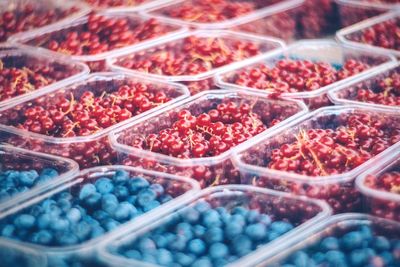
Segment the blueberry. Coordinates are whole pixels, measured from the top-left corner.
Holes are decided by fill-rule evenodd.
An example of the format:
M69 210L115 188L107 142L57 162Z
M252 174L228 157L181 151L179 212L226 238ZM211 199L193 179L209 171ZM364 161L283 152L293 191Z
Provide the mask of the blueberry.
M390 242L386 237L380 236L378 236L374 238L373 245L374 243L374 248L378 251L385 251L390 249L391 245L390 246Z
M337 238L333 237L327 237L323 239L320 244L320 248L324 251L334 250L338 250L339 248L339 240Z
M195 267L211 267L213 266L211 261L209 259L205 258L202 258L197 260L190 266Z
M85 199L84 201L87 206L92 208L97 206L100 205L101 205L101 200L102 196L101 194L96 192L96 193L93 194L86 198Z
M137 203L143 207L144 206L148 203L156 199L157 196L155 192L149 189L144 189L139 192L137 200Z
M292 261L295 265L297 267L306 267L310 266L309 262L309 258L307 254L308 253L306 253L302 251L298 251L294 253L292 257L293 260Z
M205 252L206 248L206 244L200 239L192 239L188 244L188 250L189 252L194 254L198 256L203 254Z
M95 186L97 190L100 194L107 194L113 192L114 188L114 186L111 180L112 179L106 178L100 178L95 182Z
M242 233L243 229L242 226L234 222L230 222L226 224L225 229L225 234L228 239L230 239L234 238Z
M153 236L153 239L156 244L158 248L165 248L171 240L169 240L167 236L163 234L160 234Z
M341 243L342 247L343 248L347 250L353 250L351 249L361 248L363 241L363 237L361 233L357 231L353 231L353 232L346 233L341 239Z
M39 176L37 172L34 170L30 171L25 171L20 173L19 178L20 183L23 185L30 187L34 185L35 181Z
M325 253L319 252L316 253L312 255L312 259L313 259L315 263L319 264L325 261L326 259L325 257Z
M100 222L106 220L110 218L110 214L102 210L95 210L97 211L93 212L92 217L96 220Z
M158 264L165 266L171 264L173 261L173 255L168 250L164 249L158 249L156 256L156 257Z
M345 255L343 252L336 250L331 250L326 253L326 261L334 266L341 266L342 264L345 265L346 259Z
M216 211L212 209L208 210L203 213L202 224L203 225L206 227L219 226L222 224L220 218L219 213Z
M35 223L35 217L31 216L33 215L25 214L21 214L16 217L14 221L14 225L18 228L23 229L29 229L33 227Z
M135 194L139 192L141 190L145 188L149 187L149 182L145 179L140 177L137 177L130 179L128 183L129 185L129 189L131 193Z
M211 258L216 259L223 258L229 254L229 250L227 246L225 244L221 243L215 243L210 246L209 253Z
M179 235L177 236L175 236L174 240L168 245L168 249L175 251L182 251L186 248L187 242L187 241L186 237Z
M148 238L141 238L138 242L138 247L139 249L142 253L154 250L156 249L156 245L154 241L152 239Z
M250 239L247 236L243 235L237 235L232 241L232 243L233 249L237 255L242 256L243 256L251 252L252 248L252 243Z
M154 255L144 252L143 251L142 257L142 261L143 261L150 263L157 263L156 257Z
M116 196L112 194L106 194L102 196L101 202L101 206L104 211L110 214L113 214L117 208L119 204L119 202Z
M281 235L293 229L293 225L289 224L291 223L280 221L276 221L272 223L271 223L270 227L272 231L274 231L279 234Z
M157 197L158 197L164 194L164 187L162 185L158 184L152 184L151 186L150 184L150 189L154 191L156 193Z
M242 217L246 217L246 216L248 212L248 210L246 208L239 206L232 209L232 214L236 215L237 214L244 216Z
M50 244L53 240L53 236L52 235L49 231L45 230L40 230L42 231L37 232L37 234L35 238L36 239L32 241L35 243L37 243L42 245L46 245Z
M61 199L57 201L57 204L60 209L64 212L68 212L71 208L72 204L71 203L68 199Z
M143 211L146 212L147 212L156 208L160 206L160 203L156 200L152 200L154 201L151 201L147 203L143 206Z
M74 245L78 243L79 241L77 237L72 233L66 233L61 235L57 237L58 243L65 246Z
M240 226L240 227L244 227L246 224L246 222L245 217L239 214L236 214L231 216L231 220L230 222L234 223Z
M80 210L76 208L72 208L67 212L66 216L68 220L72 223L76 223L80 221L82 217Z
M91 236L90 238L95 238L101 236L105 233L105 230L100 226L90 226L92 227Z
M195 256L191 254L181 253L182 252L179 252L175 253L175 261L181 265L184 266L191 266L192 264L195 260Z
M211 207L209 203L205 201L199 201L195 204L194 208L201 213L202 213L206 211L211 209Z
M120 221L120 222L125 221L135 216L136 212L137 212L135 207L131 204L128 202L121 202L115 211L114 216L113 216L115 220Z
M260 213L256 210L250 210L247 214L246 218L247 222L251 224L254 223L258 222L259 221Z
M129 177L129 173L124 170L117 170L114 175L113 177L113 181L118 184L123 184L128 181Z
M218 227L210 227L206 232L204 236L205 239L208 243L223 242L224 238L224 233L222 229Z
M159 200L163 205L165 203L172 200L173 198L172 196L168 195L164 195L160 197Z
M113 219L107 219L104 223L104 227L107 231L111 231L118 227L121 224Z
M200 217L200 213L195 209L190 207L191 208L187 208L181 212L181 216L183 220L193 224L198 222L198 221Z
M65 231L69 228L70 224L68 220L63 218L52 218L50 224L51 229L55 231Z
M175 230L177 235L181 235L188 239L191 239L193 236L192 230L192 226L189 224L185 222L182 222L177 225Z
M134 205L135 205L137 198L137 196L132 195L128 197L127 200L128 202Z
M124 254L126 258L140 260L142 257L140 252L136 250L127 250Z
M114 195L121 201L126 200L129 196L129 191L127 187L122 185L117 185L114 189ZM132 205L134 203L133 201Z
M40 215L37 220L37 227L40 229L44 229L48 228L51 222L52 217L47 213L43 213L45 214Z
M79 198L80 200L84 200L91 196L97 192L96 187L92 184L85 184L81 189L79 193Z
M88 239L91 234L92 229L91 225L84 221L82 221L75 225L74 226L72 230L74 234L75 233L79 240L83 241Z
M40 176L40 177L47 176L51 178L57 177L59 174L57 170L50 168L45 168L41 171Z
M14 235L15 227L15 226L11 224L8 224L4 226L1 232L1 236L8 237L12 237Z
M361 266L365 266L368 261L369 257L363 250L359 249L356 249L352 251L349 256L349 262L351 266L357 267Z
M265 225L260 223L255 223L257 224L252 224L247 226L245 229L245 234L252 240L257 241L261 240L265 238L267 233L267 230Z
M196 237L199 238L204 236L206 232L207 229L204 226L200 225L195 225L193 228L193 232Z

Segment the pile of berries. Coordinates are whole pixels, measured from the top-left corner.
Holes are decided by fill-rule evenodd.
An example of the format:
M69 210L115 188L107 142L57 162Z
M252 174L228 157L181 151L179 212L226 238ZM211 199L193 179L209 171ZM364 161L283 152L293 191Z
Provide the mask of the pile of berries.
M93 13L87 17L87 23L77 26L72 26L57 32L50 33L47 38L43 43L42 38L30 41L30 43L36 44L54 51L70 55L93 55L102 53L134 44L163 35L172 29L171 27L163 24L155 19L149 19L139 23L137 19L133 19L128 17L118 17L113 18Z
M119 59L116 64L126 68L153 74L171 76L194 75L206 72L216 68L224 66L231 63L243 60L256 55L260 53L260 48L258 44L252 42L237 40L231 40L224 38L218 38L190 36L186 38L149 49L142 53L138 53Z
M223 266L235 261L253 251L258 247L279 237L294 228L293 223L282 220L276 220L267 214L261 213L257 210L242 206L237 206L231 210L221 206L213 209L207 201L199 201L194 206L182 210L179 214L157 228L118 248L116 254L128 258L165 266Z
M354 41L363 43L388 49L400 50L400 19L392 19L381 23L379 23L362 31L362 32L349 35L348 38Z
M384 231L383 234L375 232L374 226L364 225L360 225L350 231L348 229L345 233L330 235L324 237L306 248L295 252L286 257L279 265L270 265L273 266L286 266L290 267L309 266L396 266L400 264L400 241L399 236L395 234L395 230L390 234ZM391 227L388 225L388 229Z
M2 101L31 92L73 75L78 71L63 64L56 63L48 64L48 62L40 62L36 59L28 56L5 56L0 61L0 101Z
M205 113L202 113L196 116L186 109L179 111L176 121L168 128L163 129L157 133L149 134L144 138L138 138L134 139L131 146L183 159L209 157L218 155L262 132L281 121L279 116L270 121L263 119L262 115L256 114L248 103L238 104L232 101L228 102L219 104L216 109L212 109Z
M151 210L172 199L171 188L156 182L152 183L142 177L131 177L129 173L119 169L111 178L103 177L93 181L87 181L81 185L76 185L69 189L62 191L31 206L5 218L0 223L0 232L3 237L41 245L58 247L76 245L100 236L137 217Z
M36 6L31 3L24 3L12 10L8 11L0 12L0 42L6 41L13 34L45 26L58 21L65 17L78 11L78 8L74 7L67 9L53 8L49 10L42 7Z
M390 106L400 106L400 73L395 72L385 78L378 81L370 86L364 87L357 89L355 99L362 102L378 104Z
M280 94L285 93L310 92L331 84L359 73L369 68L368 64L352 59L347 60L339 69L329 63L321 62L314 62L307 60L297 60L285 59L279 61L272 67L262 64L246 68L237 72L229 81L236 84L247 87L263 90L267 92L276 93Z
M85 0L87 3L93 6L98 7L112 7L131 6L136 6L150 1L148 0ZM149 0L151 1L153 0Z

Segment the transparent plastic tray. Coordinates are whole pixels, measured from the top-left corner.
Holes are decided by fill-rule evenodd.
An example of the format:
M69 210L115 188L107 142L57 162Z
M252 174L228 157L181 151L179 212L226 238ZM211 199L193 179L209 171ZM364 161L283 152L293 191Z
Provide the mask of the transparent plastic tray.
M118 55L127 51L135 51L147 46L158 40L169 39L167 38L188 31L185 27L175 24L158 20L160 26L164 28L166 32L158 37L147 39L136 43L97 54L75 55L70 55L59 52L53 51L45 47L49 39L61 40L65 39L65 35L73 31L83 31L88 22L88 15L80 18L61 24L41 30L33 31L15 35L9 40L12 43L17 43L28 48L36 47L41 52L55 56L63 56L75 60L86 62L91 67L92 71L106 71L106 59L114 55ZM136 29L145 22L151 19L149 16L126 12L127 11L104 11L96 13L97 14L109 18L128 19L130 27L130 29Z
M17 102L40 93L50 92L59 86L67 85L88 74L89 70L85 64L64 59L55 58L43 55L35 51L12 46L1 46L5 49L0 49L0 70L4 68L4 67L9 68L23 69L25 67L49 67L53 68L56 75L50 77L56 81L46 86L36 88L32 88L31 91L24 94L15 93L13 97L8 99L0 100L0 108L11 105ZM3 88L0 89L0 94L3 94ZM0 78L4 78L1 73L0 74Z
M164 3L170 1L168 0L110 0L106 1L100 0L80 0L95 9L99 9L100 10L105 9L111 11L119 11L138 12ZM99 5L98 2L112 2L112 4L105 4L103 3Z
M337 4L340 18L341 26L346 27L354 24L361 21L384 13L390 10L395 8L395 4L384 3L384 1L371 1L365 0L367 1L351 0L335 0L336 4Z
M9 187L16 191L9 191L5 195L3 191L0 200L0 211L5 209L7 206L6 204L14 201L32 192L37 192L51 186L64 182L78 172L79 168L76 162L71 160L50 155L35 152L7 145L0 145L0 177L2 185L7 178L5 173L9 171L28 171L35 170L39 175L43 174L42 181L36 179L30 184L27 182L23 184L14 185L14 187ZM46 169L52 169L58 171L58 176L55 177L51 176L44 177Z
M263 261L256 266L261 266L276 267L283 266L290 257L296 252L303 249L306 249L317 244L325 237L336 236L345 234L361 226L369 226L374 230L373 235L377 236L381 236L392 239L399 239L400 228L400 224L390 220L381 219L376 217L370 216L364 214L350 213L345 214L336 215L321 222L314 226L310 227L310 229L303 233L293 238L289 241L276 247L273 251L277 252L274 256L269 258L265 257Z
M15 15L19 16L22 9L29 5L33 13L43 16L43 12L54 12L57 17L50 21L48 17L44 18L37 23L40 23L36 26L31 24L26 24L22 31L26 32L33 29L46 28L59 24L66 22L72 19L78 18L90 12L90 9L85 3L74 0L70 0L65 2L61 2L56 0L43 0L39 1L31 0L15 0L11 1L0 1L0 17L6 12L11 12ZM22 32L19 30L5 35L4 37L0 35L0 41L6 41L9 36L18 32ZM61 14L64 12L69 12L74 11L69 14Z
M271 92L243 86L235 84L232 80L237 73L259 66L261 63L270 67L275 65L277 61L284 59L296 59L316 61L329 63L335 67L340 67L347 59L355 59L368 64L372 67L371 68L358 74L336 82L313 91L290 93L285 93L281 94L282 97L293 98L303 100L310 109L314 109L332 104L327 97L327 93L338 86L344 84L361 75L369 73L377 69L392 63L395 60L393 56L373 52L369 49L357 49L350 46L341 45L333 41L325 40L311 40L309 41L301 41L294 43L283 50L278 50L265 56L261 59L254 63L243 65L234 70L222 71L216 74L215 79L217 86L224 88L243 90L252 92L256 91L265 94L271 94Z
M206 4L205 2L210 2L207 7L208 8L212 5L218 6L218 3L213 3L213 1L185 0L172 0L146 10L145 12L157 18L161 18L173 22L193 28L204 29L225 29L243 24L268 15L285 10L290 6L301 3L305 0L285 0L281 1L273 0L266 0L262 1L252 0L248 1L238 0L229 0L226 2L233 2L238 5L246 4L253 7L255 10L248 10L248 12L239 16L235 15L231 17L223 18L217 21L203 22L198 21L195 17L191 20L187 20L180 18L175 18L168 14L170 12L185 6L195 6L200 7L197 3ZM226 6L223 10L225 16L229 16L228 12L230 11ZM203 10L202 15L207 14L208 10Z
M278 118L282 122L264 131L268 132L306 113L307 111L306 107L300 102L288 100L279 100L269 99L255 93L237 92L223 90L203 92L196 95L185 100L153 113L139 120L133 121L110 133L111 146L117 151L120 163L128 165L139 166L164 172L176 174L194 178L199 181L203 187L212 185L225 184L232 184L239 183L238 171L233 167L230 159L232 148L216 156L197 158L183 159L133 147L131 141L149 134L157 133L161 130L170 127L178 120L177 113L182 110L187 109L195 116L207 112L212 109L216 108L218 104L231 101L237 104L248 103L252 108L252 112L260 115L265 125L269 126L273 119ZM245 141L238 146L243 145L249 141Z
M333 210L337 213L356 211L360 210L361 206L361 195L356 189L354 183L357 176L378 162L387 155L389 155L399 148L394 144L382 152L372 156L370 159L348 171L336 174L329 174L329 172L324 176L315 176L313 177L293 172L282 171L269 168L267 166L271 157L273 149L279 148L284 144L289 144L295 142L298 135L309 129L335 129L345 124L342 121L353 114L368 116L378 119L386 126L385 130L400 131L400 113L374 108L364 108L357 106L334 106L319 109L311 113L305 115L295 121L289 123L277 130L260 136L246 146L241 147L234 152L233 159L234 165L238 167L242 175L242 183L254 185L297 194L325 200L332 206ZM329 168L322 162L321 162L323 169Z
M172 175L129 167L115 165L117 166L103 166L85 170L76 175L68 181L49 190L43 190L34 194L28 195L14 203L14 207L0 215L0 224L13 220L14 216L26 213L34 212L36 205L39 205L45 201L51 201L64 192L70 192L73 198L78 198L80 189L85 184L92 184L100 178L108 177L112 177L116 171L121 170L127 171L131 177L142 177L149 181L150 184L157 183L163 185L166 191L173 199L122 224L116 228L96 237L92 237L73 245L50 245L46 246L30 242L19 241L1 236L0 241L1 250L0 255L4 252L3 248L7 248L11 245L15 247L11 255L16 258L29 258L31 251L43 257L47 260L47 264L39 266L71 266L75 262L95 261L95 249L106 237L114 232L122 231L127 229L131 230L139 228L160 217L163 217L176 207L180 202L189 200L199 189L199 185L193 180ZM9 262L9 264L18 264L18 262Z
M358 91L362 89L370 89L373 91L378 86L380 82L383 82L388 79L392 75L396 73L400 75L400 63L394 63L391 65L364 76L356 79L346 84L329 91L328 95L331 100L334 104L342 105L361 105L367 107L375 107L384 108L400 112L400 105L387 105L371 102L373 101L365 101L357 99L358 95ZM397 96L400 97L400 92ZM388 82L392 83L391 80Z
M100 248L99 256L103 263L109 266L155 266L155 265L126 258L116 254L118 249L130 243L144 234L150 232L158 227L166 224L177 217L178 214L183 212L197 203L201 201L208 202L213 208L224 207L229 211L237 207L242 207L259 211L261 214L265 214L271 216L273 221L278 220L284 220L294 224L295 228L274 240L259 247L254 251L231 263L227 266L254 266L255 260L262 255L268 255L271 250L276 246L295 236L316 223L330 215L330 209L325 203L274 191L249 186L239 185L231 185L229 186L220 186L203 190L199 193L192 197L192 199L184 202L166 217L162 219L155 221L140 229L130 231L122 232L106 241ZM291 209L296 210L296 213L290 212Z
M397 150L385 159L383 159L373 167L369 169L357 178L356 183L357 187L364 197L364 211L377 216L382 217L400 222L400 193L396 192L396 188L393 188L393 192L378 188L373 188L370 186L380 179L383 174L390 172L400 172L400 145Z
M360 48L371 50L378 52L391 54L397 57L400 57L400 51L392 49L387 49L382 47L374 46L369 44L363 43L357 41L353 41L354 36L359 36L364 30L386 21L391 20L396 20L397 24L400 19L400 11L392 11L394 12L389 12L355 24L339 31L336 34L337 39L341 42L345 44L351 45L355 47Z
M219 71L236 68L237 64L243 64L247 62L255 60L265 54L280 48L284 47L284 43L280 40L275 38L264 37L243 33L228 31L220 31L216 30L212 31L198 30L200 31L189 32L169 38L168 40L161 41L139 51L128 52L121 56L114 57L108 60L108 64L113 71L121 71L140 74L159 79L171 81L197 81L210 78L217 72ZM149 57L157 53L161 53L169 50L169 46L177 46L177 50L171 50L176 53L181 52L182 54L184 40L189 37L192 37L211 40L218 39L230 46L237 42L248 42L259 46L259 55L253 56L243 60L219 67L194 75L177 75L173 76L167 75L150 73L124 67L124 61L131 60L136 56Z
M81 168L85 168L112 163L116 158L115 152L110 148L107 135L110 131L119 127L124 124L138 119L159 109L164 105L172 104L187 97L189 93L186 87L182 85L149 79L134 75L111 73L94 73L67 86L61 86L54 90L49 94L44 93L38 94L33 97L18 102L11 106L0 108L0 141L6 142L16 146L51 154L59 155L65 157L71 158L78 162ZM164 92L171 100L165 103L125 120L90 135L71 137L57 137L31 132L26 130L22 130L16 127L19 122L26 119L21 113L32 105L41 106L45 108L54 104L59 97L66 97L69 101L73 99L79 99L83 92L90 91L94 93L95 97L99 97L116 92L121 85L131 84L142 83L148 86L150 93Z

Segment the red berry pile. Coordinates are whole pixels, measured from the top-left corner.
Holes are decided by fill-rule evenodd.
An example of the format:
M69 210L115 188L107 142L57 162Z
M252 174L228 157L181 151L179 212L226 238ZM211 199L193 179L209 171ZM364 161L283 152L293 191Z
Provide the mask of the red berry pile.
M285 59L279 61L272 67L262 64L244 69L238 72L228 81L236 84L247 87L268 91L272 93L285 93L308 92L316 90L340 80L347 78L363 71L369 68L367 64L351 59L346 61L338 71L332 64L321 62L314 62L306 60L297 60Z
M366 178L365 183L366 186L371 188L393 193L398 194L400 194L400 171L399 171L393 170L395 171L390 171L384 173L378 177L374 176L375 175L370 175Z
M400 73L393 73L393 74L384 79L381 80L372 86L366 87L362 87L357 90L356 100L363 102L392 106L400 106Z
M174 76L187 75L194 75L206 72L219 67L254 56L260 53L260 48L256 43L238 40L233 40L222 38L201 37L191 36L175 42L171 42L148 50L144 53L139 53L119 59L117 65L130 69L160 75Z
M284 144L278 148L273 150L269 159L267 159L267 167L272 169L296 173L309 176L325 176L346 173L357 167L394 144L400 141L400 124L395 124L388 129L387 123L379 118L373 117L367 114L354 114L347 117L343 124L335 128L322 129L320 128L305 130L301 130L296 136L296 141Z
M74 8L64 9L57 8L47 9L37 5L30 3L24 3L16 6L14 9L7 11L0 11L0 42L5 41L13 34L41 27L46 26L59 20L69 15L78 11L78 8L72 7Z
M400 19L392 19L375 25L364 30L360 33L351 34L348 38L354 41L368 44L388 49L400 50Z
M88 16L87 23L77 26L73 26L57 32L50 33L44 42L40 38L29 42L32 44L41 46L64 54L75 55L94 55L141 42L164 34L171 30L171 27L162 24L158 21L154 19L150 19L140 22L128 17L117 17L113 18L93 13Z
M64 79L76 73L76 70L60 64L45 64L44 62L40 62L36 59L22 56L5 56L0 61L0 101L2 101L31 92L60 80Z
M145 3L145 2L149 2L149 0L85 0L87 3L93 6L98 7L112 7L131 6L136 6Z
M71 92L71 94L53 99L54 104L43 108L40 104L31 106L25 109L23 116L20 117L17 127L36 133L45 134L49 136L60 137L86 136L133 117L170 100L164 92L151 93L146 84L138 83L135 84L131 83L120 86L116 92L110 93L105 93L99 96L95 96L91 91L85 91L77 100Z

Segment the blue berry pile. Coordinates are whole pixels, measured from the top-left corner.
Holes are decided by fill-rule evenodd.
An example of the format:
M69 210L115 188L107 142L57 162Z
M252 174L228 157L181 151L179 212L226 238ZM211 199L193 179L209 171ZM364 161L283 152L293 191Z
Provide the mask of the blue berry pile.
M76 185L69 189L56 194L32 206L4 219L0 224L0 230L1 236L9 238L47 246L66 246L78 244L97 237L142 214L155 208L173 198L161 183L150 184L148 180L141 177L131 177L129 173L119 169L111 178L105 177L98 178L95 182L87 182L81 186Z
M224 207L212 208L207 201L199 201L194 206L186 208L160 226L130 242L118 248L113 252L125 257L164 266L191 266L195 267L222 266L235 261L256 249L260 246L279 237L293 228L293 224L283 221L272 221L271 217L256 210L252 210L242 206L237 206L230 210Z
M0 201L3 201L19 193L25 192L34 187L38 185L54 178L59 175L57 170L50 168L46 168L39 172L35 170L20 171L16 170L12 170L0 171Z
M314 245L303 250L298 251L294 253L283 263L276 266L285 267L315 267L319 266L334 267L384 267L396 267L400 266L400 239L393 237L379 235L375 235L374 231L371 226L363 225L341 235L335 235L326 237L322 239Z

